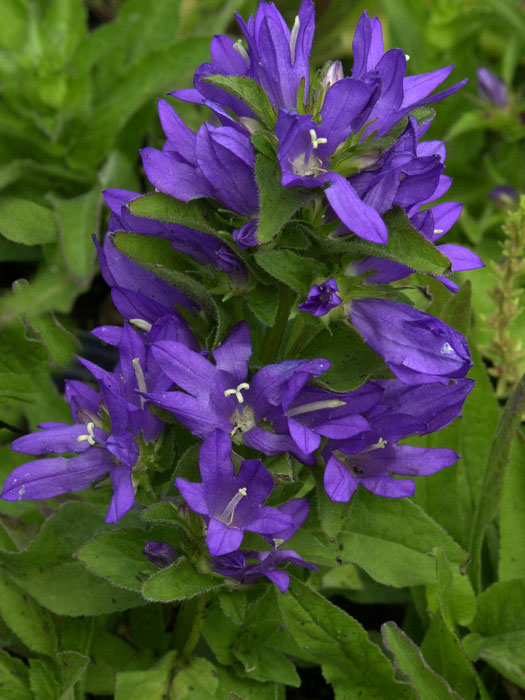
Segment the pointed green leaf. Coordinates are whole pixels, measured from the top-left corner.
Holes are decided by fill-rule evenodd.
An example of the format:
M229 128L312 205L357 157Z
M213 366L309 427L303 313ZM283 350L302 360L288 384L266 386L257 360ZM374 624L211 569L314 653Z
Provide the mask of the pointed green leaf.
M254 113L267 128L272 130L277 120L275 111L263 87L249 77L230 76L214 75L212 76L206 76L203 80L216 87L223 89L228 93L242 100Z
M210 224L211 212L207 210L203 203L199 201L182 202L160 192L156 192L134 199L129 203L127 208L132 215L154 220L183 225L213 235L217 235L216 229Z
M278 162L270 159L260 153L256 158L255 174L259 191L259 222L257 232L257 238L259 243L263 244L269 241L280 232L283 227L290 219L296 211L307 203L312 196L312 191L300 188L286 188L281 185L281 172Z

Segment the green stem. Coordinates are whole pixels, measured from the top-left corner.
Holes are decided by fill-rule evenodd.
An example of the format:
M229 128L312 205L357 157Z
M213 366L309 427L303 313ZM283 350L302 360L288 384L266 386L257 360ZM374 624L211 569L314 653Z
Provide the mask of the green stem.
M469 549L472 561L470 568L470 575L475 590L479 592L482 586L481 565L482 546L486 529L498 511L501 497L505 473L509 458L512 441L519 427L525 408L525 374L515 387L506 404L499 421L494 434L482 483L472 522Z
M268 328L265 333L261 355L261 363L264 365L273 363L277 360L282 341L288 321L291 307L295 298L295 293L289 288L283 285L279 285L279 304L274 325Z
M177 616L176 625L173 634L173 646L179 653L177 661L183 664L188 661L199 640L201 633L202 625L204 621L209 598L209 594L206 594L181 602Z

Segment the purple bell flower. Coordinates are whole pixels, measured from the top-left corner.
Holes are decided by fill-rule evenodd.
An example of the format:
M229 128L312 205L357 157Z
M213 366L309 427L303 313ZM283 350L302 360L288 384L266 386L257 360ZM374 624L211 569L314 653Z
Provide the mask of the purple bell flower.
M271 432L258 424L264 420L271 421L273 413L285 400L290 403L312 377L320 376L331 364L325 359L287 361L263 367L248 381L248 365L252 352L248 325L242 321L233 328L228 338L212 354L216 364L179 342L165 341L153 344L152 348L155 359L166 374L182 391L152 392L144 394L151 402L169 411L195 435L205 438L217 428L229 434L236 440L241 440L247 445L268 455L290 452L303 462L311 463L312 459L301 451L289 433Z
M465 379L460 379L445 385L438 383L419 385L407 385L397 380L381 380L377 383L383 390L381 397L364 415L369 423L369 429L348 439L330 439L323 450L326 467L324 477L325 490L333 501L347 502L360 484L369 491L381 496L397 498L412 496L415 490L415 483L407 479L400 480L391 476L426 476L452 465L459 457L452 449L423 448L396 444L401 440L410 436L427 434L441 429L458 417L466 397L473 387L474 381Z
M202 483L192 483L178 477L175 483L191 509L203 515L207 522L206 544L212 557L233 552L240 547L245 529L273 539L280 533L293 528L294 522L292 516L281 509L262 505L273 490L273 478L260 460L247 460L242 462L237 475L231 459L232 442L228 434L216 429L202 442L199 460Z
M64 453L76 453L73 457L57 456L34 460L18 467L7 477L0 497L8 501L45 499L85 489L93 482L109 474L113 487L113 494L106 518L106 523L115 523L132 507L135 495L131 475L132 469L139 455L139 449L130 432L110 434L103 429L101 419L94 415L92 420L86 423L71 425L55 423L40 424L42 431L21 437L12 443L12 449L26 454L37 455ZM69 387L76 399L74 411L80 413L84 410L79 405L79 381ZM92 416L93 405L85 409Z
M173 108L162 99L159 103L159 115L167 140L162 151L148 147L141 150L143 165L148 179L159 191L185 202L200 198L214 198L225 207L242 215L255 215L258 209L258 194L254 175L255 153L247 132L230 126L214 126L208 123L203 124L196 134L183 124Z
M178 554L174 548L167 543L150 540L146 544L143 550L143 553L149 561L159 568L166 568L178 559Z
M290 579L288 573L277 568L281 564L291 563L297 566L317 571L316 566L303 560L301 556L293 550L274 549L270 551L253 551L241 550L223 556L211 558L212 569L217 573L237 580L242 584L247 584L258 580L263 577L267 578L278 587L283 595L288 588Z
M483 100L497 107L507 107L509 102L507 87L502 79L497 76L487 68L482 67L477 69L477 81L478 93Z
M367 344L381 356L392 371L402 381L409 384L441 382L464 377L472 365L469 349L464 336L440 320L415 308L398 302L368 298L360 298L352 301L350 309L349 320L361 334Z
M309 313L316 318L327 314L334 308L338 306L342 303L342 299L338 294L339 289L336 281L333 277L319 285L313 285L308 294L306 301L298 305L298 309Z

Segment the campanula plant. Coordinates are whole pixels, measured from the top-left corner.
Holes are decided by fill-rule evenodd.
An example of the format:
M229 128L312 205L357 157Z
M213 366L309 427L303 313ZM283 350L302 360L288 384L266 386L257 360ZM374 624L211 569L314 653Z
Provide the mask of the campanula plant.
M319 68L311 59L315 25L315 3L303 0L290 27L275 4L263 2L248 19L235 15L243 38L216 35L210 43L210 60L195 67L193 85L158 99L158 116L164 137L139 149L147 190L106 189L107 233L93 244L116 313L90 332L112 360L77 357L85 381L67 379L64 391L74 423L42 421L38 431L16 437L10 448L20 457L4 482L0 498L14 508L38 506L53 513L33 543L0 559L9 577L53 613L80 617L96 662L80 684L68 665L81 660L60 658L49 673L75 679L59 697L115 694L116 700L175 698L285 698L286 686L300 686L299 670L319 663L337 698L489 697L474 663L490 635L474 612L474 591L481 587L481 542L469 531L469 516L488 526L483 477L471 458L472 435L460 438L462 412L471 413L472 372L483 388L486 378L469 346L470 286L460 274L484 266L480 257L468 247L444 239L461 215L462 203L446 199L454 173L447 170L445 143L427 137L441 100L455 100L467 79L443 88L453 65L414 75L404 49L385 49L381 21L363 11L354 32L352 70L334 58ZM87 592L72 604L66 594L42 593L20 573L20 562L39 568L38 543L67 521L64 553L49 554L52 570L70 567ZM382 627L385 652L345 609L354 603L405 603L414 596L404 632L391 621ZM478 72L481 99L504 109L505 86L486 68ZM83 637L60 625L50 638L58 653L83 655ZM122 643L139 659L118 675L104 670ZM455 492L458 483L469 485L468 516ZM460 657L438 663L434 646ZM462 648L459 636L466 627L472 631ZM344 604L337 608L327 599L336 593ZM475 574L468 580L469 551ZM203 123L189 122L200 109ZM109 616L91 624L89 615ZM462 677L451 679L450 663ZM440 509L444 500L457 510Z

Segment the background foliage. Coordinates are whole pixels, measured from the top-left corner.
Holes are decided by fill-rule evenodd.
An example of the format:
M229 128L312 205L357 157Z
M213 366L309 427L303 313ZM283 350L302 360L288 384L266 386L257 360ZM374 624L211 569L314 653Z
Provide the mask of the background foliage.
M171 569L158 571L141 555L146 539L175 540L179 525L175 509L155 507L126 516L116 529L102 527L104 494L78 494L53 509L39 503L0 503L0 698L7 700L76 700L114 696L117 700L204 699L357 698L520 698L525 688L525 509L525 442L519 427L524 402L521 384L502 409L525 366L521 346L525 333L520 296L524 281L525 209L496 203L489 193L502 184L524 193L525 86L525 8L520 0L377 0L368 2L318 1L313 65L339 57L350 67L352 31L363 8L381 17L389 46L403 46L418 74L454 62L456 78L469 77L468 87L441 105L429 137L447 140L449 174L455 178L449 197L465 203L463 215L448 239L472 246L488 264L454 297L421 277L433 313L468 335L476 364L470 375L478 384L465 405L463 420L417 443L456 449L463 457L455 467L419 481L415 500L384 501L360 491L348 510L320 500L311 527L290 543L321 569L307 579L294 579L285 597L264 584L230 592L224 584L198 574L182 559ZM72 356L80 352L102 362L108 350L90 340L87 331L116 317L96 269L92 234L101 236L107 219L99 191L110 186L143 191L136 149L162 143L155 100L171 90L190 86L193 69L206 58L213 33L236 33L231 12L253 12L256 3L207 0L91 0L3 0L0 30L0 252L4 289L0 301L0 478L25 459L9 450L11 440L43 420L67 420L67 407L59 393L64 377L83 377ZM510 106L498 109L478 98L475 73L484 65L506 80ZM184 443L176 440L169 456L180 475L195 467ZM291 22L298 3L282 0L278 6ZM191 105L180 110L193 127L201 117Z

